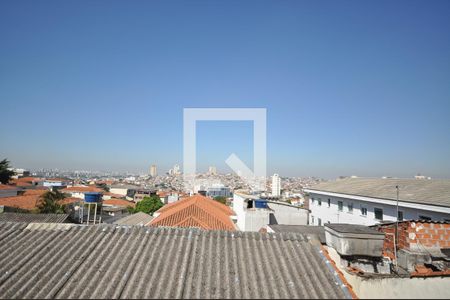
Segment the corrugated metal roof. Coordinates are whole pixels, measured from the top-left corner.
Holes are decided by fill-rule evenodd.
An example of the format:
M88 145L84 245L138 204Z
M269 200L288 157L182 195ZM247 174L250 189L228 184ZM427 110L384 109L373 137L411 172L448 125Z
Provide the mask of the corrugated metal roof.
M150 222L153 218L153 217L147 214L142 212L137 212L139 213L132 214L119 219L113 222L113 224L122 225L145 225Z
M287 225L273 224L271 225L267 225L275 232L282 232L286 233L291 232L303 234L307 236L313 237L317 237L321 243L326 244L325 231L323 226L298 225Z
M208 231L193 229L103 225L99 226L71 226L61 230L36 226L26 229L26 223L0 223L0 298L7 298L344 298L350 295L319 249L307 241L306 237L298 234L264 234L245 232Z
M396 200L397 191L395 186L399 185L399 197L400 201L412 202L417 203L450 207L450 180L442 179L405 179L383 178L347 178L334 181L320 183L307 189L319 191L339 193L351 195L362 196L385 199Z
M14 222L37 223L61 223L65 222L68 217L68 214L45 214L23 213L12 213L6 212L0 214L0 222Z

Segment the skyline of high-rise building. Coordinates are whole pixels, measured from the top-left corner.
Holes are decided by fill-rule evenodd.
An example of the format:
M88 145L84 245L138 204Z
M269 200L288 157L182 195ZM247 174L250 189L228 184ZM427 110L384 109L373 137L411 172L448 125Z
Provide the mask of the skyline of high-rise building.
M150 171L150 176L155 177L157 176L157 167L154 163L152 166L151 164Z
M210 175L217 175L217 170L215 166L209 166L208 173Z
M279 197L281 194L281 180L279 174L274 174L272 177L272 196L275 197Z

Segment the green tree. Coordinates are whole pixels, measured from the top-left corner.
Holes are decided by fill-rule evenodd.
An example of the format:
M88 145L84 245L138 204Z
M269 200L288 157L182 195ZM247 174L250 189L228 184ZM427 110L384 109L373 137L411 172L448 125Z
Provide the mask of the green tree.
M227 203L227 198L223 196L217 196L213 198L214 200L226 205Z
M152 214L163 206L162 202L158 196L153 196L149 197L144 197L143 200L139 201L136 206L134 210L135 214L137 212L142 212L153 215Z
M97 184L97 187L102 189L106 192L109 192L110 190L108 186L104 183L99 183L101 184Z
M4 160L0 161L0 183L4 184L8 184L9 181L14 174L14 172L7 169L11 166L9 164L10 162L6 159L2 159Z
M42 213L64 213L64 206L59 204L59 201L65 199L66 195L57 190L53 191L49 191L42 195L41 200L41 201L38 206L39 212Z

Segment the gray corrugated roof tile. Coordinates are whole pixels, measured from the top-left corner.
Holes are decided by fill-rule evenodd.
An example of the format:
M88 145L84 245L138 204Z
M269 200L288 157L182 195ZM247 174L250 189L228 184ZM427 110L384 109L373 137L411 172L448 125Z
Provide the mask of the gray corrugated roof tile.
M0 223L0 298L215 298L341 298L346 296L327 267L317 248L309 243L304 236L297 234L283 234L263 235L256 233L204 231L195 229L131 227L127 226L72 226L67 231L43 227L39 230L31 230L18 223Z
M65 222L69 215L67 214L46 214L24 213L17 213L5 212L0 214L0 222L12 222L35 223L61 223Z
M400 201L412 202L417 203L450 207L450 180L446 179L407 179L385 178L347 178L320 183L307 189L312 190L345 194L351 195L362 196L385 199L396 200L396 186L399 186L399 197Z

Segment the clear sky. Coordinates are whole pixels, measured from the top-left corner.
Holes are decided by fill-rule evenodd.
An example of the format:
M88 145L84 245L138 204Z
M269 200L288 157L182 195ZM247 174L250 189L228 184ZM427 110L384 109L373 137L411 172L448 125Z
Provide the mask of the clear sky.
M182 126L183 108L210 107L250 107L267 108L268 173L277 172L285 176L315 176L330 178L342 175L411 177L419 172L433 177L450 178L450 1L79 1L15 1L0 1L0 158L8 157L16 167L32 168L49 167L84 169L144 171L154 162L162 172L176 163L182 164ZM220 171L229 171L223 162L232 151L252 167L252 122L201 122L197 130L199 170L204 170L209 165L216 165Z

